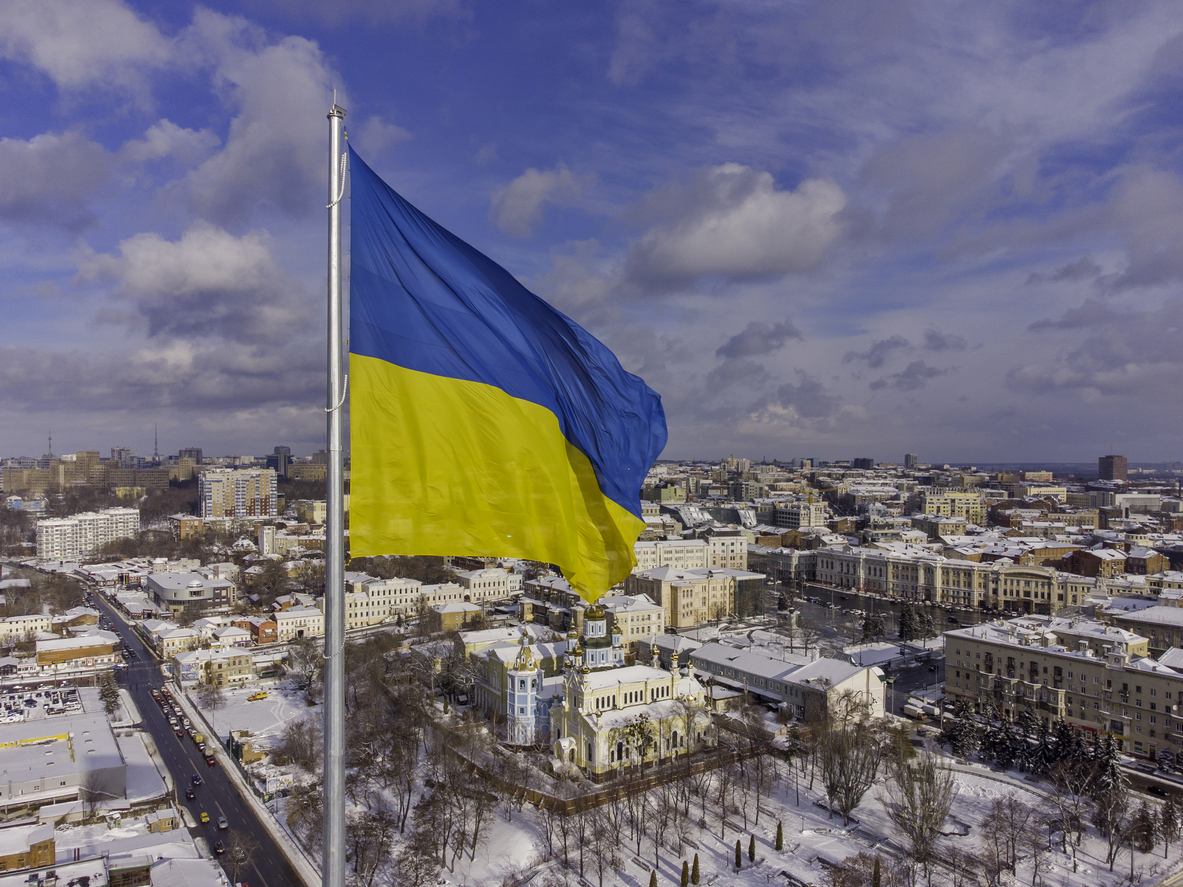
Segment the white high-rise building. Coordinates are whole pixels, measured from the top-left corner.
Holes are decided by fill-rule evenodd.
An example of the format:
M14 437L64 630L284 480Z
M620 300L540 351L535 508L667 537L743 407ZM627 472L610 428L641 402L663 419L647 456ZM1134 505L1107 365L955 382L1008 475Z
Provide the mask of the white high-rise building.
M137 508L113 508L102 511L82 513L69 518L53 519L38 521L36 529L37 553L38 558L64 560L91 554L107 543L122 538L133 538L138 535L141 517Z

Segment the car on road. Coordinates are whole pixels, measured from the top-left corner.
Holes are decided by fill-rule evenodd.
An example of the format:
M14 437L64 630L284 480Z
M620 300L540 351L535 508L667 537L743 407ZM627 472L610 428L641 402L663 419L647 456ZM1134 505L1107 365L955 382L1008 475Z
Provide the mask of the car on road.
M216 764L216 760L212 754L206 754L206 762L208 767L214 767Z
M196 796L195 790L191 787L186 789L185 795L188 800L194 800Z
M220 830L224 830L228 829L228 822L225 816L219 816L217 821L217 825Z
M213 850L216 855L222 855L225 851L225 846L223 841L219 840L214 843Z
M209 813L202 811L199 818L202 823L208 823L210 820Z
M192 775L191 780L193 786L200 786L203 781L201 775L196 773Z

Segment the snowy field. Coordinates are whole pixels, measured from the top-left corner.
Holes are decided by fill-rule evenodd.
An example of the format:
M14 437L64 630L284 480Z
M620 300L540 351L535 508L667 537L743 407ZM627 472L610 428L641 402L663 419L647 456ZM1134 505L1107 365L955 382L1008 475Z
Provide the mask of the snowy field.
M672 851L673 837L658 851L658 884L679 883L683 859L689 862L698 853L702 884L750 885L785 884L784 872L806 884L826 884L826 862L839 862L861 852L903 857L905 844L896 834L880 800L881 784L866 794L849 828L843 828L840 815L829 818L823 806L820 780L811 789L802 780L798 805L793 783L783 772L773 792L761 801L758 824L753 802L749 802L749 827L744 830L741 811L733 809L724 826L708 800L705 828L698 827L700 800L691 799L692 821L681 853ZM571 871L548 857L540 813L528 804L520 811L499 802L472 860L466 853L455 861L455 871L441 870L437 884L454 887L501 884L509 879L536 887L579 884L577 849L570 847ZM1135 853L1134 880L1130 880L1130 852L1123 848L1111 873L1105 861L1106 844L1091 827L1077 854L1075 873L1071 856L1059 853L1058 844L1046 855L1037 884L1109 887L1158 884L1169 873L1183 871L1179 847L1173 847L1165 860L1161 842L1151 854ZM952 810L941 852L982 850L981 823L993 801L1012 793L1025 808L1051 810L1043 795L1048 786L1030 782L1014 770L1004 774L980 764L957 765L958 795ZM276 737L291 718L320 717L320 707L309 708L297 691L271 685L267 701L247 702L250 690L233 691L217 713L219 730L246 729L262 737ZM618 868L605 874L604 884L647 887L654 862L654 847L649 837L643 840L640 854L626 832L621 836ZM590 854L585 854L584 884L599 885ZM1030 865L1025 858L1019 862L1017 884L1031 884ZM952 871L937 866L933 884L952 884ZM777 822L784 824L784 850L774 850ZM734 858L737 837L743 848L743 866L736 872ZM756 862L748 861L748 842L753 834L756 840Z
M224 702L214 711L204 708L200 709L206 720L215 728L216 734L224 739L233 730L245 730L250 732L252 740L258 739L263 746L281 735L288 721L311 715L320 716L320 706L310 707L306 704L303 693L292 689L287 681L253 683L249 686L223 690ZM250 701L249 696L266 689L267 699ZM199 707L199 694L193 693L188 696L193 705Z

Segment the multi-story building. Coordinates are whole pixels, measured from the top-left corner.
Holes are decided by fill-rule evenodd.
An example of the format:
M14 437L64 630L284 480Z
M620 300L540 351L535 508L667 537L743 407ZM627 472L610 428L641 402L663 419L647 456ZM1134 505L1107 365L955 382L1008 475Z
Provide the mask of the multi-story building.
M523 579L521 574L494 567L461 573L456 576L460 586L465 589L467 599L474 602L505 600L521 592Z
M610 632L620 635L622 645L627 651L636 652L638 642L663 634L665 630L665 611L663 607L655 603L647 595L605 595L596 602L607 614Z
M988 506L983 495L979 492L942 491L944 492L926 492L921 497L920 510L927 514L961 518L972 524L985 525L987 517Z
M34 636L39 633L52 631L52 617L42 614L32 614L21 616L11 616L0 619L0 639L5 639L13 637L21 638Z
M763 587L764 574L731 569L713 569L683 570L672 567L662 567L633 573L625 578L625 594L644 594L664 609L666 625L678 628L689 627L712 620L722 619L736 612L737 600L744 592L758 603Z
M702 539L666 539L668 540L638 541L634 546L634 551L637 561L634 571L652 569L657 567L670 566L686 569L699 569L707 567L707 541Z
M237 587L232 580L216 575L214 570L206 568L198 571L170 573L157 573L147 576L144 585L149 598L158 606L174 614L193 608L204 610L229 608L237 602Z
M199 475L199 500L200 516L205 519L242 519L276 517L278 513L277 475L273 469L210 469Z
M1128 476L1128 462L1127 457L1120 455L1106 455L1099 458L1098 463L1098 475L1101 480L1126 480Z
M172 664L174 673L180 681L208 683L220 687L231 686L248 682L254 678L254 668L252 654L241 649L197 649L177 654L173 659Z
M38 521L36 531L38 557L44 559L66 560L91 554L107 543L124 538L135 538L139 533L140 519L138 508L112 508L97 512L81 513L68 518L52 519Z
M276 627L277 641L284 642L299 638L324 636L324 613L315 607L296 606L285 610L276 612L273 617Z
M1183 669L1172 664L1171 653L1160 662L1150 657L1147 639L1123 629L1091 621L1022 616L1002 624L987 623L946 633L946 697L968 697L980 707L992 703L1003 717L1014 718L1024 709L1049 725L1060 719L1090 732L1112 734L1119 738L1125 752L1154 760L1161 748L1183 746Z
M837 587L914 600L962 606L1050 614L1067 607L1082 605L1087 595L1096 589L1095 582L1045 566L1017 564L1007 559L983 562L946 557L927 548L895 543L883 543L881 549L846 545L817 551L816 582Z
M811 496L807 499L776 505L773 518L776 526L794 530L825 527L828 516L828 507L824 501L815 502Z

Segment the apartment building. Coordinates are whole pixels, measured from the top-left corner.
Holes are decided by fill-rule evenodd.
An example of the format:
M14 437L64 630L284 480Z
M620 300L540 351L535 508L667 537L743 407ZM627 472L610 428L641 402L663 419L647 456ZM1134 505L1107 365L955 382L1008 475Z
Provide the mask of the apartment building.
M634 571L652 569L665 566L671 566L683 569L700 569L708 566L707 541L702 539L678 539L672 540L638 541L634 546L634 552L637 562Z
M96 512L81 513L68 518L39 520L36 527L37 556L42 559L67 560L91 554L107 543L122 538L134 538L139 534L140 516L137 508L112 508Z
M946 659L945 696L970 698L979 708L991 701L1003 717L1014 718L1025 708L1049 726L1060 718L1084 730L1118 736L1126 753L1154 760L1161 748L1183 746L1183 668L1168 666L1175 651L1161 662L1150 657L1147 639L1120 628L1088 620L1074 620L1045 617L1021 617L1001 624L989 623L945 633Z
M251 681L255 675L253 659L250 653L239 649L226 649L216 650L203 649L184 652L173 657L173 671L180 681L208 683L220 687L239 685Z
M941 491L943 492L927 492L921 495L920 509L924 514L961 518L969 523L984 526L987 518L988 504L982 494L978 492Z
M683 570L672 567L661 567L655 569L631 573L625 580L625 593L631 595L644 594L664 609L666 625L678 628L688 627L729 616L736 612L737 596L745 591L758 597L764 581L763 574L731 569L701 569Z
M1050 614L1066 607L1081 605L1095 586L1092 581L1047 567L1011 563L1009 559L985 562L949 558L926 548L897 543L882 543L880 549L849 545L818 550L816 576L819 583L909 599L961 606Z
M277 475L273 469L211 469L201 473L199 477L199 500L200 516L204 519L242 519L276 517L278 512Z
M611 632L620 636L622 646L630 652L636 652L638 642L663 634L665 630L665 610L646 595L604 595L597 602L607 614L608 625Z

